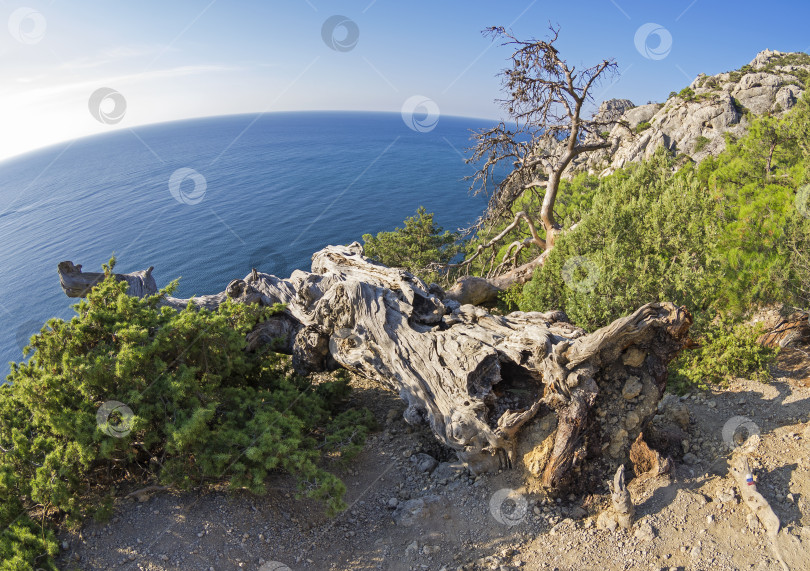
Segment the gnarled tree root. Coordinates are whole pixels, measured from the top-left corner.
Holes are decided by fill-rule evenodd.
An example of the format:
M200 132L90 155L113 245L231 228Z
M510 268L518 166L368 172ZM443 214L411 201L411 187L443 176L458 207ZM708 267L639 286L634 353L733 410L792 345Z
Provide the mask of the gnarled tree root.
M404 416L409 423L427 422L439 441L454 449L475 473L517 464L516 446L522 427L536 416L556 415L558 421L553 447L540 468L543 486L558 488L566 482L574 466L606 451L615 464L626 460L631 442L653 415L666 383L666 365L684 345L691 318L687 311L670 303L647 303L632 314L590 334L569 323L562 312L532 313L516 312L500 317L473 305L462 305L405 271L383 266L365 258L359 243L346 246L329 246L314 254L311 272L295 271L287 280L254 270L243 279L232 281L222 293L191 299L197 307L214 308L228 298L241 303L286 304L286 312L260 325L248 336L249 349L270 343L274 350L292 354L295 367L304 373L340 366L392 388L408 403ZM69 262L59 263L60 280L68 295L85 295L87 283L97 281ZM155 293L150 271L116 276L129 282L132 295ZM622 397L622 386L634 378L640 390L630 401ZM162 303L182 309L190 301L168 297ZM624 416L621 427L607 422L617 414Z

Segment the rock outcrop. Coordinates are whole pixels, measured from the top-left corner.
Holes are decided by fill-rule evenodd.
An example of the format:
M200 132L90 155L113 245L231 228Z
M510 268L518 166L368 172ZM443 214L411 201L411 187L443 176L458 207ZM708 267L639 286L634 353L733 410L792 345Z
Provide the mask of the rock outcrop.
M766 50L757 55L750 63L739 70L710 76L702 73L686 88L677 94L673 92L666 102L635 106L627 99L604 101L596 114L597 118L608 123L609 137L612 143L611 148L584 156L569 172L569 176L584 169L595 174L607 175L626 164L650 158L661 145L677 155L686 155L698 162L710 155L716 155L726 147L725 133L741 136L751 122L751 115L771 114L779 116L793 107L805 91L810 71L810 55Z

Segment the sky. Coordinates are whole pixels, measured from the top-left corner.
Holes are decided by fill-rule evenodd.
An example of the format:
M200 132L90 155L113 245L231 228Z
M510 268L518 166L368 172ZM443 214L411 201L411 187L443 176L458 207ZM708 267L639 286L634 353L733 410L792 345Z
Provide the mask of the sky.
M70 139L143 125L196 117L298 110L359 110L400 112L405 105L422 102L425 113L495 119L502 117L498 72L506 66L510 50L480 33L488 26L505 26L521 39L546 39L550 24L560 28L559 52L570 63L582 68L612 57L620 72L594 90L594 99L627 98L638 104L661 100L690 83L699 72L713 74L741 67L763 49L810 52L810 3L793 0L719 2L715 0L582 0L575 2L540 0L407 0L142 0L138 2L74 0L0 0L0 57L0 160Z

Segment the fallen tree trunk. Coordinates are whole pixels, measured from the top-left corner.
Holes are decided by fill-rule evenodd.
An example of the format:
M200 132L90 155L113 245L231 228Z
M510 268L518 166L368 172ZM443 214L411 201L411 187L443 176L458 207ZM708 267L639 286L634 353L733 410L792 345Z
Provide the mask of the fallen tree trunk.
M552 250L548 249L533 259L499 276L488 278L473 276L463 276L457 279L453 286L447 290L446 297L462 304L493 306L497 303L499 294L507 290L514 284L524 284L531 279L535 269L542 266Z
M75 265L69 261L58 263L58 272L60 279L60 284L68 297L85 297L92 287L104 280L105 273L85 273L81 272L82 265ZM129 293L134 296L142 297L156 293L157 289L156 283L151 274L154 268L150 266L147 270L126 274L114 274L118 281L126 281L129 286Z
M582 465L584 460L607 453L614 463L626 460L630 445L655 411L666 382L666 364L683 346L692 319L688 312L669 303L652 303L590 335L568 322L563 312L495 314L448 299L438 286L429 286L408 272L379 265L365 258L359 243L346 246L330 246L313 255L312 272L296 271L286 280L254 270L242 280L233 280L222 293L191 299L199 307L214 308L228 298L241 303L286 304L285 313L259 325L248 337L248 350L271 342L274 350L292 354L294 367L303 374L340 366L392 388L408 403L404 417L409 424L427 422L439 440L454 450L474 473L516 465L519 430L535 417L554 418L557 424L547 453L535 471L545 487L559 488L569 481L573 468ZM137 274L120 274L135 295L144 295ZM58 267L64 288L63 269L71 269L71 284L78 279L73 263L63 262ZM190 301L167 297L163 303L181 310ZM77 287L65 288L67 295L75 295ZM614 424L615 415L621 415L621 424Z

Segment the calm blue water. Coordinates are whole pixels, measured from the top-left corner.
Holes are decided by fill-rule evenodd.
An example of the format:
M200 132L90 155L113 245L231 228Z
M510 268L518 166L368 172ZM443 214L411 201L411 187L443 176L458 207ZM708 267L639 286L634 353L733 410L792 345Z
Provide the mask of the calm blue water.
M423 204L447 230L470 225L483 210L484 200L470 197L464 177L474 172L462 156L469 144L469 130L490 126L481 120L443 116L435 129L425 134L409 130L398 113L307 112L233 116L161 124L77 140L0 163L0 380L8 373L8 361L22 360L21 346L50 317L72 318L72 301L61 291L56 270L58 261L71 260L87 271L98 271L114 252L118 259L117 271L128 272L155 266L154 275L159 287L180 276L179 297L220 292L232 278L244 277L252 267L287 277L293 269L309 269L311 254L326 245L361 240L361 234L393 229ZM206 181L204 195L190 178L179 186L180 193L197 204L181 203L169 191L170 176L181 168L195 169Z

